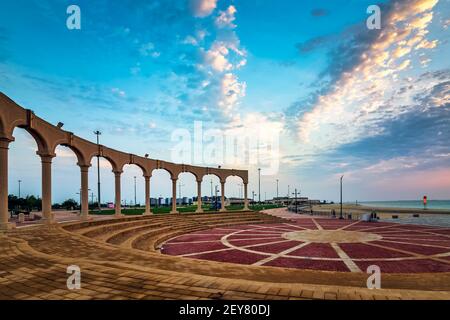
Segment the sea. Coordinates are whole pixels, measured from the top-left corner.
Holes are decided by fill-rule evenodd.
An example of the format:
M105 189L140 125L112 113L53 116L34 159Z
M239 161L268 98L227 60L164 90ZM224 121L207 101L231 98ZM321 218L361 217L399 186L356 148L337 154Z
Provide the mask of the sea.
M403 208L420 209L424 209L423 200L398 200L396 201L368 201L358 202L358 204L369 206L377 207L396 208ZM450 210L450 200L428 200L426 208L429 209L445 209Z

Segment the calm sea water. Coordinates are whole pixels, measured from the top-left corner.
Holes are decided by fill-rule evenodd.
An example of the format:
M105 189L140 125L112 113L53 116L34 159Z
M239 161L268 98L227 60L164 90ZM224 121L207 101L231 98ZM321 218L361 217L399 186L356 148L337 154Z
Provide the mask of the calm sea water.
M358 202L359 204L368 206L381 207L405 208L423 209L423 201L419 200L403 200L399 201L372 201ZM450 209L450 200L428 200L427 205L427 209Z

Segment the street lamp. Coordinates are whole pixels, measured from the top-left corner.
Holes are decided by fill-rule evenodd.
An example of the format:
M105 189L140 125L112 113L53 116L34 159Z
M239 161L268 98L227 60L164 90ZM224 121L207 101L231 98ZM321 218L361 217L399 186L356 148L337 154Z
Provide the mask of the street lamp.
M134 203L135 207L137 206L136 193L136 176L134 176Z
M259 174L258 185L259 189L258 194L259 204L261 201L261 180L260 182L261 178L261 168L258 168L258 176Z
M216 185L215 188L215 210L217 210L218 206L218 195L217 197L218 189L218 185Z
M98 148L97 163L97 169L98 187L98 194L97 198L98 202L98 207L99 213L101 210L101 192L100 173L100 152L99 137L101 134L101 133L99 130L93 132L96 136L97 144Z
M343 180L344 175L342 175L340 179L340 218L338 219L343 219L343 213L342 196L342 192L343 194L342 190Z
M279 196L279 179L276 179L277 185L277 190L276 188L277 192L277 199Z
M211 178L210 182L211 188L211 200L212 202L213 194L213 182Z
M294 204L295 202L295 213L298 213L298 208L297 195L300 195L300 189L297 193L297 188L295 188L295 192L292 194L295 195L294 202L295 200Z

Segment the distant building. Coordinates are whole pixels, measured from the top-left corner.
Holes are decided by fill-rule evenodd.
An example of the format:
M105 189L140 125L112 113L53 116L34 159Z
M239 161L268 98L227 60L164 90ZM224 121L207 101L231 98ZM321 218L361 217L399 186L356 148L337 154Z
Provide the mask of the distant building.
M227 201L229 205L244 205L244 199L242 198L228 198L228 201Z

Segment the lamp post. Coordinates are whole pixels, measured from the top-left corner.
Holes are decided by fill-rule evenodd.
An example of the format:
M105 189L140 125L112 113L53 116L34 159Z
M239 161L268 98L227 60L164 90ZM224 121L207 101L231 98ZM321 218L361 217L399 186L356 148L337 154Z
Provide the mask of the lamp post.
M295 213L298 213L298 207L297 196L300 195L300 191L301 190L297 191L297 188L295 188L295 192L292 194L296 197L294 198L295 206Z
M211 188L211 200L212 202L213 194L213 182L211 178L210 182Z
M135 208L137 206L136 191L136 176L134 176L134 204Z
M254 191L252 191L252 201L254 205L254 199L255 195L256 195Z
M99 137L101 134L101 133L99 130L93 132L96 136L98 148L97 163L97 169L98 187L98 193L97 197L98 203L98 207L99 213L101 210L101 195L100 197L101 192L100 173L100 165L99 161L100 157L100 152Z
M342 199L343 195L342 197L343 191L343 179L344 175L342 175L340 179L340 218L338 219L343 219L343 208Z
M261 180L260 182L261 178L261 168L258 168L258 177L259 175L258 184L258 200L259 200L258 202L260 205L261 201Z
M18 189L19 187L18 192L18 197L20 200L21 196L21 184L22 180L18 180Z
M279 179L276 179L277 187L276 191L277 189L277 194L276 192L277 196L278 199L279 195Z
M218 191L218 187L216 184L215 189L215 210L217 210L218 202L217 195Z

